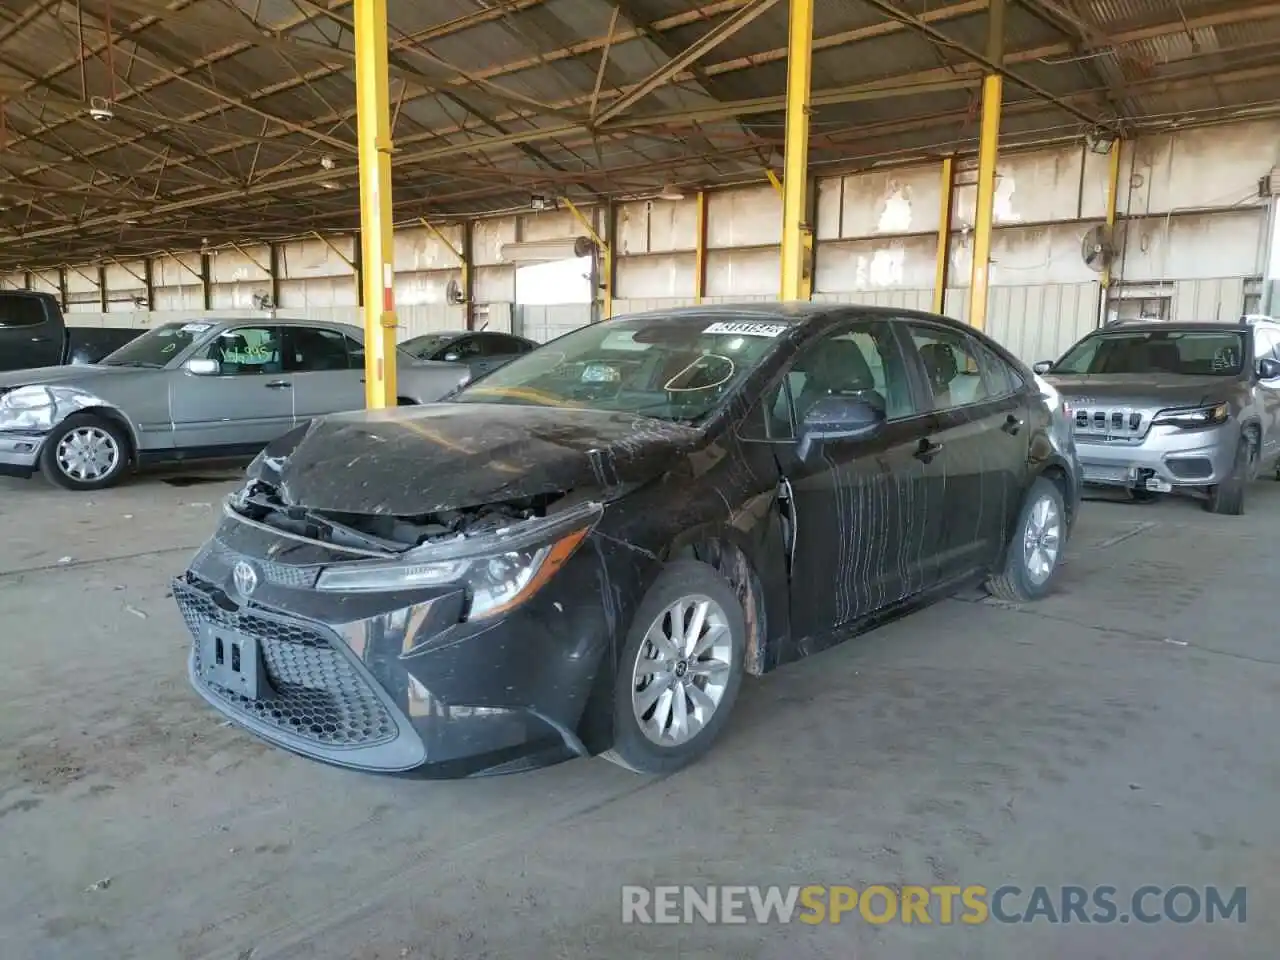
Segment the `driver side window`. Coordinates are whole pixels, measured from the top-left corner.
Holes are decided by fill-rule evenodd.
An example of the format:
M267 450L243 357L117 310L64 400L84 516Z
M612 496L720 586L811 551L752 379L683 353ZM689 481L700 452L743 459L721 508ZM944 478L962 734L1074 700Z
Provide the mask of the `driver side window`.
M207 350L205 357L219 362L219 374L225 376L270 374L282 372L280 330L275 327L236 327L227 330L217 336Z
M864 399L883 410L888 420L903 419L919 413L913 401L906 367L889 323L867 320L843 325L822 336L804 349L784 374L765 392L748 421L745 435L750 439L791 440L797 436L797 427L813 404L827 395Z

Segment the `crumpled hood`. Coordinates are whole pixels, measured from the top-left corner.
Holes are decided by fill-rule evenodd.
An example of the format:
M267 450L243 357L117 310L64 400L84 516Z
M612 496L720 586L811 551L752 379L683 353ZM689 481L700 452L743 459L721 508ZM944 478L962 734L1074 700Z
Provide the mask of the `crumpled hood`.
M32 385L37 386L63 384L73 381L88 381L100 376L123 373L137 373L139 368L129 367L105 367L96 365L79 364L75 365L56 366L12 371L0 373L0 390Z
M654 478L668 466L674 453L694 446L701 434L693 428L628 414L565 408L469 403L443 403L424 406L344 414L316 420L270 444L251 468L251 475L275 486L283 501L316 510L350 513L415 516L548 494L573 493L608 498L622 488Z
M1191 406L1221 401L1237 387L1237 381L1233 377L1219 376L1142 375L1110 374L1083 375L1048 375L1044 378L1072 402L1084 398L1103 403L1124 401L1132 405L1171 407Z

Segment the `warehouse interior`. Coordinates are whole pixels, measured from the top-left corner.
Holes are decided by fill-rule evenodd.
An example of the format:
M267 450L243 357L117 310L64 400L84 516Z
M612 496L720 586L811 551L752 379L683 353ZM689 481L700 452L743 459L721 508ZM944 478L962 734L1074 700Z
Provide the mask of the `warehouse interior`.
M1027 364L1059 356L1082 336L1115 320L1235 321L1280 310L1280 3L1255 0L152 0L11 0L0 7L0 288L53 294L71 326L152 328L171 321L276 316L354 324L371 343L367 405L396 405L375 355L395 362L388 344L438 330L491 330L545 341L609 317L674 307L807 300L938 312L980 328ZM5 957L340 958L538 956L1050 956L1271 956L1280 928L1265 904L1274 897L1277 663L1267 598L1280 535L1280 484L1259 480L1247 520L1206 515L1184 503L1089 502L1066 555L1061 589L1033 608L962 594L749 686L725 743L696 769L648 781L588 759L514 777L431 784L340 773L269 748L210 714L187 687L184 632L167 584L208 535L244 465L142 475L119 489L67 496L36 483L0 478L0 605L10 662L0 687L0 860L15 870L0 899ZM1109 926L782 925L635 927L618 922L622 883L998 885L1012 878L1025 887L1211 884L1249 890L1249 923Z

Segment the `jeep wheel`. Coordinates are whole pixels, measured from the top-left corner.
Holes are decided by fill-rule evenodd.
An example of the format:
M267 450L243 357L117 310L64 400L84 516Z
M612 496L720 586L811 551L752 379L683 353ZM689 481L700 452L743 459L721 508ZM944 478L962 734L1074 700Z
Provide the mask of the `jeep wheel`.
M1256 474L1257 454L1257 446L1251 435L1245 434L1240 438L1230 474L1219 484L1208 487L1205 509L1212 513L1237 516L1244 513L1245 489L1249 478Z

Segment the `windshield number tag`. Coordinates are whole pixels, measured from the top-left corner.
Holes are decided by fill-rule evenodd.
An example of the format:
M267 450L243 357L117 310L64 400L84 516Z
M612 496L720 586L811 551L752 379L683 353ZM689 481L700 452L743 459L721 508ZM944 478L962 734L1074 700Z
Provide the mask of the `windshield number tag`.
M786 331L788 327L784 324L775 324L744 322L717 322L704 329L703 334L714 334L773 338Z
M210 329L211 324L199 322L191 322L182 326L179 332L185 334L200 334Z

